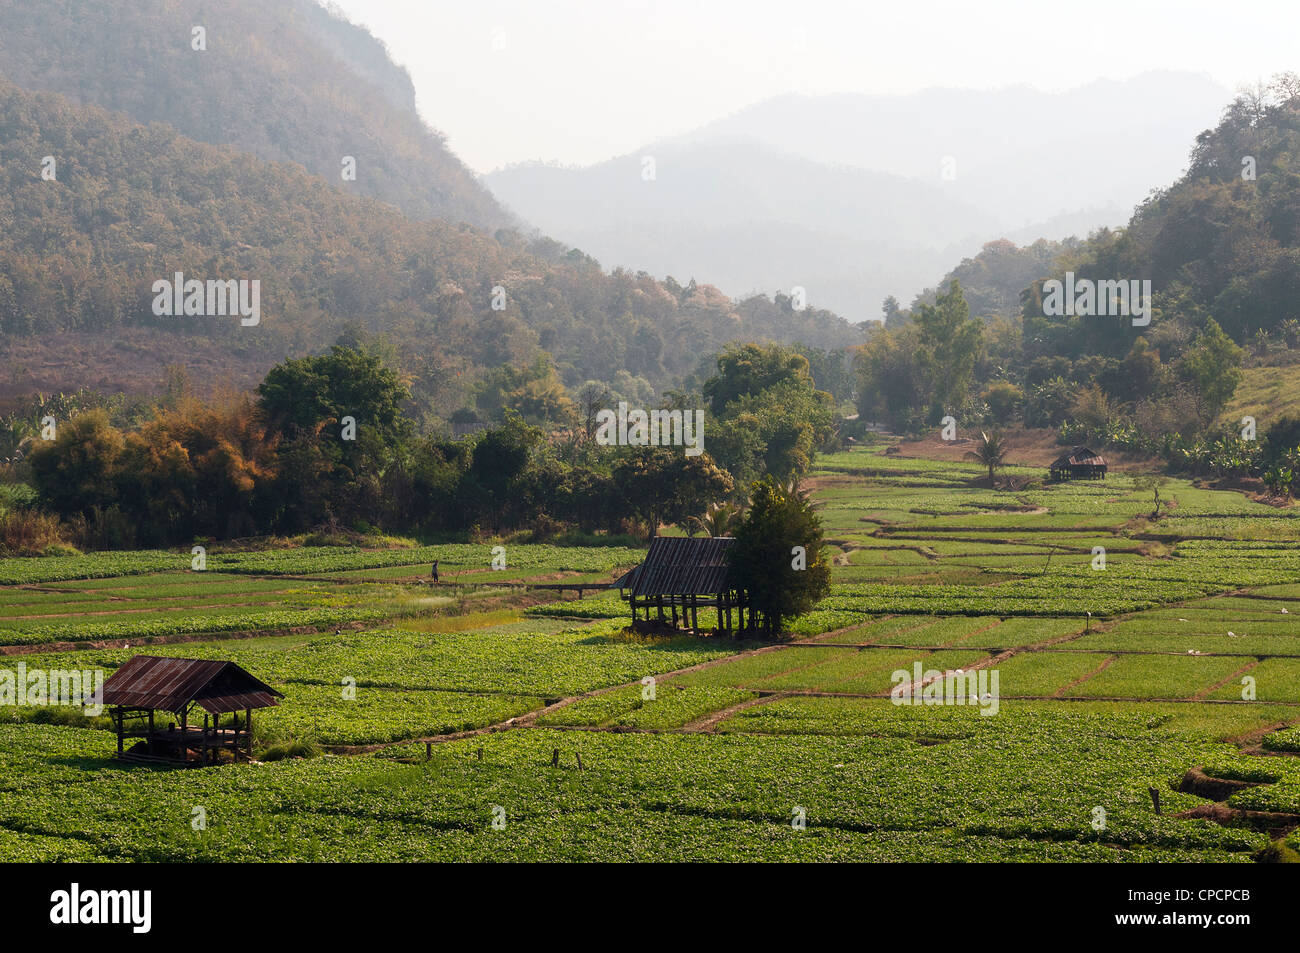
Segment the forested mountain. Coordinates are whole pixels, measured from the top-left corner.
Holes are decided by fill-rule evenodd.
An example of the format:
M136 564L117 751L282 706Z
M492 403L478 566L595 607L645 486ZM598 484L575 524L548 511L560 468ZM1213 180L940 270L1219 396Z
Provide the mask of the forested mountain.
M620 372L662 388L729 340L769 338L831 348L858 341L857 330L828 312L794 311L788 298L734 302L709 286L658 281L645 274L605 273L596 262L549 239L526 239L511 229L490 236L468 225L410 219L391 206L346 194L294 165L267 162L230 148L196 143L163 124L140 126L118 115L0 82L0 328L8 355L61 332L76 331L113 342L122 328L150 329L156 335L188 334L228 350L227 361L244 374L262 372L280 356L320 349L351 325L386 333L418 396L443 417L465 402L482 369L511 363L534 368L543 349L553 356L562 382L573 387L588 379L612 381ZM152 283L180 272L193 279L258 279L262 289L262 324L243 328L237 319L154 316ZM92 359L91 365L47 385L71 389L102 378L104 366ZM41 177L44 156L57 159L55 179ZM500 309L493 309L494 288L501 288Z
M520 392L557 395L588 380L616 383L619 393L663 389L732 339L764 339L836 348L861 340L852 326L825 311L794 309L788 298L733 301L681 269L682 285L641 272L608 274L591 258L550 239L521 235L514 222L416 114L410 79L375 38L310 1L142 4L125 0L56 0L35 6L0 0L0 277L0 321L6 372L0 390L12 396L49 389L159 389L168 363L185 364L199 388L255 382L278 358L322 349L342 333L383 332L426 417L445 419L473 402L490 369L508 365ZM180 271L189 278L259 280L264 321L253 329L233 320L153 315L151 285ZM341 176L343 157L357 159L355 182ZM42 175L46 155L56 162L50 181Z
M1300 295L1300 78L1288 74L1231 102L1217 126L1197 136L1187 174L1140 205L1126 228L1099 232L1042 277L1048 278L1070 269L1080 278L1150 278L1153 290L1153 318L1149 329L1132 328L1125 319L1043 318L1041 287L1036 287L1024 304L1026 348L1033 355L1098 353L1123 356L1141 331L1166 354L1178 351L1192 333L1212 318L1240 344L1261 333L1276 336L1285 322L1300 316L1296 303Z
M1026 358L1103 354L1123 356L1138 336L1146 336L1167 354L1175 353L1211 317L1240 344L1251 343L1260 335L1277 337L1286 321L1300 318L1295 302L1300 291L1300 78L1288 74L1231 101L1216 126L1197 135L1187 170L1179 179L1138 205L1126 227L1098 230L1086 239L1040 240L1020 247L1005 238L989 242L916 298L912 306L935 303L936 290L958 280L973 316L981 317L1022 315L1026 323ZM1150 279L1153 293L1153 321L1139 330L1127 318L1049 317L1043 314L1042 281L1062 277L1069 270L1079 279Z
M520 164L488 175L485 181L503 201L546 232L613 265L637 265L658 274L675 274L690 266L705 270L715 284L735 294L804 287L810 300L857 321L878 317L879 302L894 290L916 287L957 256L960 249L997 230L997 219L954 198L936 184L844 166L831 167L780 151L755 140L738 139L650 149L579 170L544 164ZM654 159L653 179L645 175L646 159Z
M938 288L946 287L954 280L959 282L973 315L980 317L1013 317L1022 311L1022 295L1029 286L1041 278L1052 273L1058 260L1067 252L1078 248L1082 243L1081 239L1069 238L1062 241L1037 240L1022 247L1007 239L998 239L986 243L977 255L964 259L939 282ZM928 288L913 301L913 309L919 303L934 304L937 288Z
M393 203L410 216L468 222L486 229L509 225L514 221L415 113L413 89L406 73L391 62L383 45L367 32L333 16L311 0L251 0L140 2L133 0L0 0L0 75L22 87L59 93L75 102L123 112L139 123L164 122L195 141L234 146L268 160L297 162L341 189ZM356 181L342 180L343 157L356 158ZM204 49L196 50L195 28L202 28Z

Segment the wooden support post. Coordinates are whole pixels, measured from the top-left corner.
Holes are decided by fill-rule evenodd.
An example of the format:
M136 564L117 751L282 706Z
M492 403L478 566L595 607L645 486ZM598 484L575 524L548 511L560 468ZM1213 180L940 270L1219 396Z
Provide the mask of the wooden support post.
M117 732L117 744L119 758L124 754L124 724L124 715L121 707L114 708Z
M427 741L426 742L426 761L431 760L432 750L432 743Z
M149 708L148 723L148 729L147 752L151 757L154 753L154 743L153 739L154 729L154 710Z

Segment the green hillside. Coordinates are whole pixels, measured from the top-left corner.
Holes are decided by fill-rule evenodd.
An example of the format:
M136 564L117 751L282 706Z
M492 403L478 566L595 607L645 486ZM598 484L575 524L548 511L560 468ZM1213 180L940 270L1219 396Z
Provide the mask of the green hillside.
M62 0L33 4L0 0L0 75L25 88L57 92L78 103L120 111L140 123L165 122L192 140L231 145L265 159L296 162L341 189L391 202L412 216L441 218L491 229L512 224L513 219L415 113L409 77L389 60L385 48L368 33L333 16L309 0L269 3L235 0L218 4L191 0L161 4L116 0ZM344 155L357 159L356 181L344 182L340 174ZM205 29L205 50L192 49L194 27Z

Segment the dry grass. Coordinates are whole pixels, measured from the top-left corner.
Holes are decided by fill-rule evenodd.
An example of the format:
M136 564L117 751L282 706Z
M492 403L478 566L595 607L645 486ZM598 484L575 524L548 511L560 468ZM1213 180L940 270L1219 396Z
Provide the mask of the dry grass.
M42 555L51 547L66 545L60 522L56 516L31 510L14 509L0 513L0 553L9 556L25 556Z

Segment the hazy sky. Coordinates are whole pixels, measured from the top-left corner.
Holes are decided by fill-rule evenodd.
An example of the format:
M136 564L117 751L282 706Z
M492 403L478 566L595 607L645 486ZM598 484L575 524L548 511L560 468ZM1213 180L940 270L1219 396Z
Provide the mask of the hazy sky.
M1099 78L1126 79L1153 68L1203 71L1230 89L1287 69L1300 72L1300 4L1293 0L1255 0L1244 5L1202 0L1095 0L1069 4L1056 0L799 0L522 0L334 0L350 19L370 28L412 74L424 118L447 135L452 149L476 171L487 172L506 163L536 159L583 165L624 153L784 92L900 93L938 85L984 89L1016 84L1061 91Z

